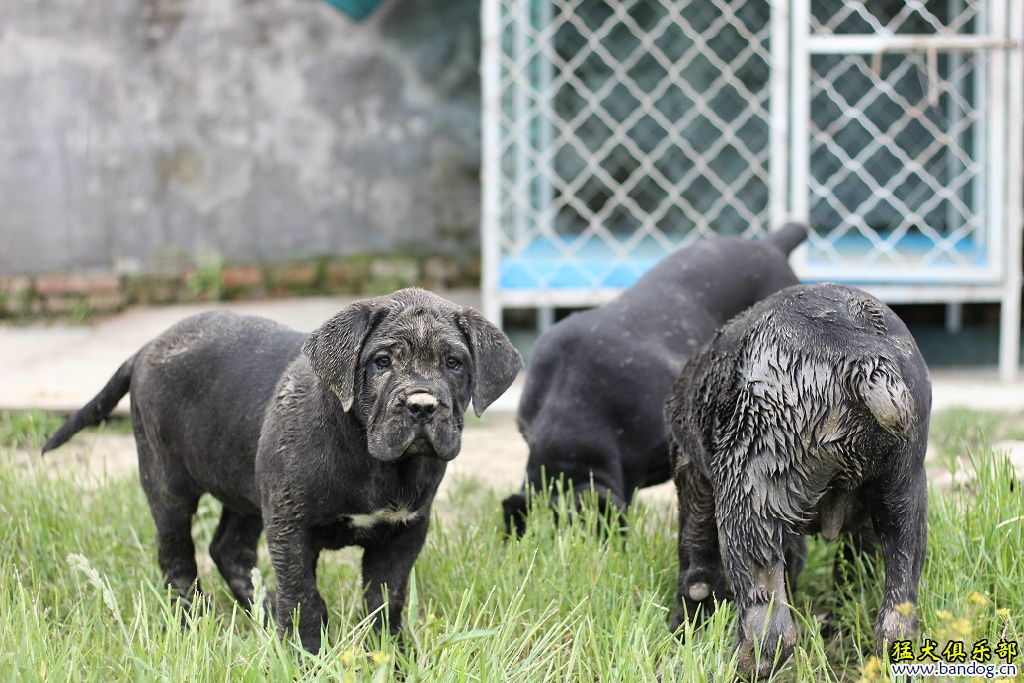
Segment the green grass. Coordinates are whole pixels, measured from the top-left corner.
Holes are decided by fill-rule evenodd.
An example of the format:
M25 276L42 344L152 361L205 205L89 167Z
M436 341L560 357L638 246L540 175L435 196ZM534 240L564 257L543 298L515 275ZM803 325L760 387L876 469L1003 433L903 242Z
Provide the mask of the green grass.
M203 500L194 528L204 588L213 594L214 606L183 631L158 578L153 527L141 489L133 477L84 486L72 475L53 471L49 460L18 467L0 458L0 673L3 679L173 680L447 680L730 681L735 613L726 605L704 629L680 643L667 632L666 622L675 587L676 555L674 511L668 506L633 507L627 536L607 538L595 532L596 516L586 511L577 524L556 527L548 509L534 509L529 533L518 542L502 539L499 494L472 480L459 481L443 521L434 525L415 571L415 588L408 598L404 649L391 640L380 642L368 627L359 608L358 550L329 552L322 555L318 582L331 611L326 650L317 657L305 655L236 608L205 552L220 508L215 500ZM942 642L969 627L969 639L1019 637L1024 619L1024 501L1006 462L984 449L970 456L978 477L971 485L931 497L929 550L919 605L923 634ZM833 545L813 540L807 568L793 597L800 636L796 653L778 672L774 680L858 680L873 650L873 617L881 596L880 569L871 561L854 566L851 589L840 595L831 586ZM51 425L44 416L4 414L0 416L0 449L37 447ZM985 415L939 418L933 440L961 453L975 417L987 429L996 429ZM814 615L830 613L839 633L824 641ZM272 586L272 570L262 549L259 568Z
M0 410L0 449L39 449L48 437L64 422L64 416L37 410L27 411L8 411ZM97 431L128 434L132 433L130 418L113 417L86 431Z

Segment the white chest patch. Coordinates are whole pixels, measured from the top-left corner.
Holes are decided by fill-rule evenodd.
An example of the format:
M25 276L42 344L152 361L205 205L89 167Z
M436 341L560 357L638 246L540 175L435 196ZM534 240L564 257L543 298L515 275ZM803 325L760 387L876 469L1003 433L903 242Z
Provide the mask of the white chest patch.
M386 508L365 514L359 514L343 515L350 523L354 527L362 529L369 529L379 523L394 524L407 524L419 518L420 514L418 511L411 511L405 508L393 509Z

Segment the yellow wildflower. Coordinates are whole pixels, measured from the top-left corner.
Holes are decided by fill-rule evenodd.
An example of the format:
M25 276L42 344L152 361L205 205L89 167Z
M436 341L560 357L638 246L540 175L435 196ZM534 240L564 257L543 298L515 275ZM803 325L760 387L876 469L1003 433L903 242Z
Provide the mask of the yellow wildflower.
M390 660L390 656L384 652L376 651L372 653L371 658L372 661L375 666L379 666L386 663Z
M981 606L988 604L988 599L981 594L977 591L973 591L968 597L968 601L974 604Z
M354 661L354 655L352 651L346 650L341 653L340 658L342 665L348 667L352 665Z
M876 681L881 675L881 665L877 656L872 655L865 663L863 668L861 681Z
M965 636L970 634L972 631L972 625L970 621L966 619L958 619L951 624L952 628L958 633Z
M1004 620L1008 620L1010 615L1010 610L1007 608L999 608L996 612L999 617Z
M940 620L947 621L951 619L953 615L947 610L938 610L935 614Z
M914 605L910 601L906 601L901 603L894 606L894 609L902 615L908 617L913 613L914 609Z

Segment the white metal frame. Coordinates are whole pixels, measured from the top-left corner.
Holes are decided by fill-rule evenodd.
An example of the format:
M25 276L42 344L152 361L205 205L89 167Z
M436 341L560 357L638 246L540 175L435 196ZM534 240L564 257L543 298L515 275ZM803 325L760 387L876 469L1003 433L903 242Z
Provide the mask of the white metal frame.
M988 53L987 74L974 70L976 98L984 98L985 113L980 124L973 127L974 151L999 150L979 161L988 182L975 181L972 207L985 201L985 220L991 223L985 236L989 257L986 268L951 269L923 284L920 272L892 272L874 280L861 270L830 266L825 273L807 261L805 247L793 259L801 278L853 281L891 303L934 302L950 305L947 321L955 326L960 302L1000 302L1001 314L999 369L1004 380L1018 376L1021 287L1022 173L1024 115L1021 90L1024 79L1024 3L1019 0L985 0L973 33L940 32L922 35L878 31L868 35L812 35L811 0L770 0L769 153L769 212L771 224L778 225L788 218L807 220L810 214L810 116L811 56L826 54L877 54L899 52ZM503 7L522 18L536 10L540 25L535 32L532 18L526 23L533 35L527 37L521 23L513 39L522 47L528 39L553 38L553 32L543 32L556 0L482 0L483 173L482 178L482 281L485 315L500 324L503 306L537 308L541 325L551 324L553 306L597 305L613 298L620 290L598 287L582 289L500 290L499 271L502 254L503 193L514 191L503 182L502 155L506 149L502 126L503 88ZM535 180L543 210L537 214L543 222L553 221L555 189L543 171ZM548 100L554 97L553 47L541 47L540 56L548 58L534 86ZM551 129L551 121L542 115L536 135L542 142L556 140L561 131ZM528 159L515 158L515 186L525 182ZM543 150L539 166L553 169L553 154ZM559 0L559 12L577 5L577 0Z
M810 218L810 154L808 149L812 77L809 62L812 57L820 55L876 55L924 51L934 56L936 52L989 51L992 64L986 77L993 83L1006 83L1001 67L1006 37L982 35L817 35L811 33L810 0L797 0L794 10L793 61L801 67L794 75L792 89L794 116L792 138L801 140L794 153L791 205L794 217L806 221ZM999 216L1003 201L1004 185L989 182L985 201L990 215L986 215L982 235L987 238L989 261L986 266L965 266L938 271L927 266L910 269L897 265L883 266L866 274L864 265L829 262L816 265L809 261L806 248L794 259L797 272L804 278L859 282L917 283L994 283L1002 281L1004 269L1002 254L1004 225ZM982 120L1004 121L1006 89L992 87ZM977 164L984 174L980 179L1001 178L1003 154L989 154L987 168ZM990 136L987 147L995 149L994 136L1004 134L1002 125L987 125ZM999 31L1003 24L993 15L993 31ZM882 149L881 143L872 148Z
M501 82L500 74L502 29L500 20L501 0L483 0L481 8L481 47L482 131L481 246L481 278L483 310L486 317L500 326L502 322L502 294L499 288L501 217L500 203L501 161Z
M1019 360L1021 309L1021 266L1022 232L1024 228L1024 140L1024 3L1014 0L1011 4L1008 26L1008 37L1013 44L1009 49L1008 70L1008 105L1006 143L1008 165L1006 175L1006 219L1007 225L1006 274L1002 296L999 365L1001 377L1006 380L1015 379L1019 372Z
M888 272L880 282L872 285L856 267L813 267L808 263L806 246L794 256L794 265L802 278L858 281L858 285L891 303L946 303L955 306L967 302L997 302L1001 303L999 373L1004 380L1014 380L1019 375L1021 258L1021 166L1024 155L1020 142L1023 119L1021 111L1020 78L1014 83L1014 69L1020 69L1023 23L1021 13L1023 4L1014 0L988 0L978 18L977 34L965 35L812 35L811 0L793 1L792 32L791 108L793 115L790 200L793 219L809 220L810 136L810 60L813 54L874 54L920 51L934 55L938 50L957 54L967 51L988 53L990 63L986 73L975 70L977 97L986 111L974 133L981 136L976 150L998 150L980 160L984 183L975 183L975 207L985 203L990 264L986 267L951 271L930 282L921 283L921 271ZM947 313L947 325L957 326L958 309Z

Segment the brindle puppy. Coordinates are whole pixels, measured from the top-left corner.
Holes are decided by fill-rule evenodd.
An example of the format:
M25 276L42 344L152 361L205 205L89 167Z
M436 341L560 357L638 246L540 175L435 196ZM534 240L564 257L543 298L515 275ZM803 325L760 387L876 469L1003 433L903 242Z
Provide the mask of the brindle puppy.
M926 546L926 484L924 464L931 400L928 370L908 329L889 308L863 291L831 284L790 287L764 300L725 325L683 371L666 403L666 423L674 443L674 474L681 510L688 510L680 540L680 584L673 630L699 612L703 619L713 608L713 589L723 572L731 584L739 612L739 668L762 677L770 674L776 647L787 657L796 640L785 587L785 548L796 536L818 532L832 540L842 533L859 534L868 520L878 538L885 563L885 593L875 626L878 647L911 635L917 624L910 612L896 608L905 603L914 604ZM754 640L762 644L760 662L755 665Z
M315 580L320 550L362 545L365 600L370 611L381 609L387 588L391 632L399 631L407 578L426 536L431 504L447 463L459 453L464 412L471 401L478 415L505 390L521 368L521 360L504 335L473 309L462 307L422 290L411 289L351 304L309 336L267 320L221 312L204 313L179 322L127 360L97 397L69 418L44 446L44 453L62 444L80 429L100 422L129 390L142 481L157 528L159 562L167 582L187 605L200 589L190 523L201 495L208 492L223 502L223 512L210 547L211 556L239 602L251 608L257 541L264 527L277 581L276 612L280 634L291 633L294 609L301 608L298 629L304 648L317 651L327 613Z

